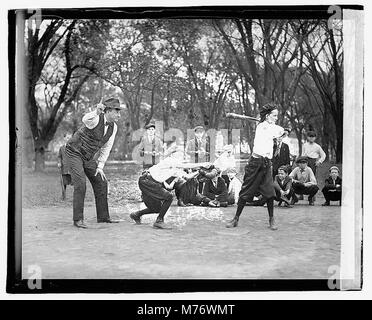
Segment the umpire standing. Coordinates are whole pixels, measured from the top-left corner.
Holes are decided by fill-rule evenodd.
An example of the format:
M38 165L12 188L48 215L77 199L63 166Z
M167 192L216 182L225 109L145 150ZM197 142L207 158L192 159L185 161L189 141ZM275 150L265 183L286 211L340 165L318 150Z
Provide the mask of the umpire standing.
M88 228L84 221L84 216L83 214L86 189L86 180L85 176L87 176L93 188L95 198L97 218L97 222L114 223L119 221L110 220L107 198L107 181L104 173L103 168L113 145L117 130L116 122L120 119L120 112L122 108L118 99L114 98L110 98L97 105L95 110L85 115L82 120L83 124L66 144L66 159L69 165L74 190L73 195L73 216L74 226L81 228ZM96 161L94 155L98 156Z

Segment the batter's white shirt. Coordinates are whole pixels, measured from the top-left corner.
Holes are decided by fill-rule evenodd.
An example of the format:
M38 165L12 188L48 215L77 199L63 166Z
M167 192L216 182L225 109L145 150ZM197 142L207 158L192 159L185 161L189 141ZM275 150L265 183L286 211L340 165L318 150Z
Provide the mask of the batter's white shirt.
M263 121L257 125L256 130L253 149L253 153L271 159L273 155L274 138L277 138L283 135L284 131L282 127L275 124L271 124L266 121Z

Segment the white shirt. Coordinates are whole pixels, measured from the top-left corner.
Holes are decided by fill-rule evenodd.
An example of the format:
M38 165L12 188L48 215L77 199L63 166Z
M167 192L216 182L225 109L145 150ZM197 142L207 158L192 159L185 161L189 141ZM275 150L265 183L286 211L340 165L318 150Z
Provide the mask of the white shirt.
M307 142L305 143L304 143L302 151L302 156L306 156L313 159L317 159L320 163L323 163L326 157L326 155L325 153L319 144L315 143L316 142L312 143Z
M257 125L256 130L253 149L253 153L271 159L273 155L274 138L280 137L284 133L284 129L282 127L275 124L271 124L266 121L263 121Z
M236 168L236 161L235 157L231 152L230 156L226 150L225 152L221 154L219 158L214 161L214 166L218 168L222 172L223 172L229 168Z
M239 199L239 193L241 189L242 185L241 181L235 176L235 177L230 181L228 190L228 194L234 194L235 203L237 203Z
M117 126L115 122L114 124L113 132L112 134L108 141L100 148L99 152L99 156L97 160L98 162L97 167L101 169L103 169L103 168L112 148L115 138L117 131ZM96 110L93 111L88 113L83 116L82 121L85 126L89 129L93 129L94 128L98 125L99 121L99 114L98 116ZM106 126L107 121L105 115L104 116L104 134L106 134L108 127L109 126Z
M183 170L177 167L175 167L181 163L181 162L175 158L171 156L167 158L163 160L162 160L157 164L148 169L149 173L151 174L152 178L158 182L162 183L172 176L182 176L186 173Z

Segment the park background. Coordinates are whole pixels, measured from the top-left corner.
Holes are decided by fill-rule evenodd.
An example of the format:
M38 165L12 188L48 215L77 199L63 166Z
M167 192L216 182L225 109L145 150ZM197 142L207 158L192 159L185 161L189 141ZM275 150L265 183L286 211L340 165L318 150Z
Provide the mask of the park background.
M279 105L279 125L291 128L290 138L294 149L299 155L307 131L314 130L318 133L317 141L327 153L327 161L342 163L343 113L343 66L342 23L334 19L331 29L327 20L267 19L140 19L87 20L47 19L42 15L41 21L31 17L23 24L25 37L19 49L24 50L24 63L18 67L24 68L25 82L22 136L19 142L23 168L42 172L47 161L55 161L60 146L66 142L66 138L79 128L83 114L89 111L103 98L116 95L125 107L118 129L117 137L109 160L131 160L132 151L139 141L132 138L134 132L153 120L162 121L164 132L170 128L182 129L186 138L186 130L202 124L206 129L240 129L241 149L241 158L246 158L253 145L255 123L225 118L228 111L257 117L259 107L272 100Z
M140 232L129 223L128 214L141 206L137 182L142 166L131 161L131 151L138 141L132 141L132 134L152 120L162 121L165 129L178 128L184 131L200 124L207 129L241 129L241 144L250 146L236 155L241 161L240 176L253 143L255 124L225 118L227 111L256 116L260 106L269 101L277 103L280 109L279 124L292 129L291 137L299 152L307 130L315 130L318 134L318 142L327 153L327 160L318 174L321 188L330 164L342 164L343 60L341 23L336 21L330 29L326 20L195 19L69 20L42 20L39 30L36 19L24 23L24 58L25 92L22 134L17 143L18 159L22 159L23 276L27 276L28 266L34 262L42 266L45 278L147 278L204 278L328 278L328 267L339 263L340 245L340 207L310 207L301 202L291 211L279 210L277 215L281 232L274 234L267 234L265 208L253 208L241 219L246 228L228 233L223 224L233 215L234 207L223 210L189 208L182 211L173 206L166 218L176 227L173 233L159 233L148 228L153 217L149 217ZM105 169L109 182L110 215L125 221L114 228L94 227L85 234L74 231L70 224L72 195L69 186L66 201L60 200L60 186L56 160L58 148L65 142L65 133L73 133L81 124L81 117L105 96L117 95L126 108L120 121L116 141ZM85 217L89 224L94 224L94 199L89 185L87 192ZM146 250L150 242L153 250Z

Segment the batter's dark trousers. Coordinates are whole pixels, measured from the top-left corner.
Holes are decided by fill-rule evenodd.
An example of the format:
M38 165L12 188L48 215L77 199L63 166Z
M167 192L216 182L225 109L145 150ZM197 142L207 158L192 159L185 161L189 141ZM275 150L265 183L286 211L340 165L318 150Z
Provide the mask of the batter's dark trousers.
M97 220L104 220L109 219L109 214L107 196L108 189L107 186L107 181L102 179L100 175L95 176L97 165L95 160L85 161L80 154L66 147L66 159L70 168L70 172L74 189L73 194L73 220L76 221L83 219L84 203L86 191L86 177L88 177L93 189L95 198L96 208Z

